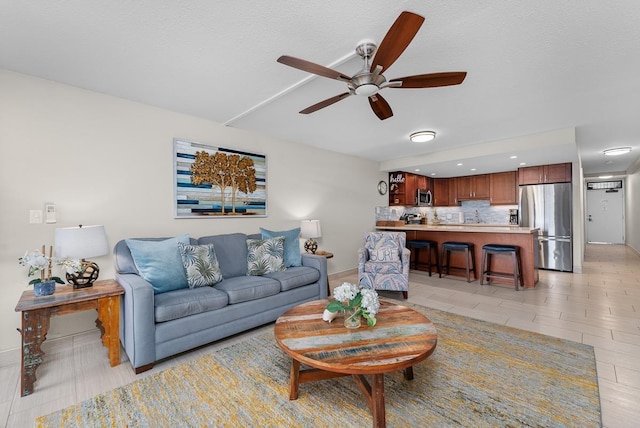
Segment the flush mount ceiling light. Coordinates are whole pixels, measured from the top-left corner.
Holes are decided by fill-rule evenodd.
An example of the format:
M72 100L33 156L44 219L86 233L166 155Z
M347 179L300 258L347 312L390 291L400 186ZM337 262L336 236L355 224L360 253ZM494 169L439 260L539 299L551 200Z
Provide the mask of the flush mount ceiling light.
M420 132L415 132L410 135L410 140L415 143L422 143L430 141L434 139L436 135L437 134L433 131L418 131Z
M617 147L619 148L615 148L607 149L603 151L604 155L609 156L616 156L625 154L631 152L631 147Z

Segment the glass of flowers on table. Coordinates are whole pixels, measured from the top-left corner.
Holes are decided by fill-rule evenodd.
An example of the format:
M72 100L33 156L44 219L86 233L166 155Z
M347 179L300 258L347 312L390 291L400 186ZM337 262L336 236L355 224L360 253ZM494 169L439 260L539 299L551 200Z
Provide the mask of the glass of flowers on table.
M334 299L327 306L323 315L324 320L331 321L339 310L345 314L345 327L352 328L358 328L362 318L366 319L368 327L373 327L376 323L376 316L380 307L378 296L375 290L359 286L346 282L332 290Z

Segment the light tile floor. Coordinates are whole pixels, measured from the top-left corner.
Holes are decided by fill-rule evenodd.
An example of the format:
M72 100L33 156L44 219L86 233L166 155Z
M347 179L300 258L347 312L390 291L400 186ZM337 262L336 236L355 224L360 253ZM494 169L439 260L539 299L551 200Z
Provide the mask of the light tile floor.
M591 345L595 348L604 428L635 427L640 426L640 257L627 247L620 245L588 245L585 256L584 272L580 274L540 271L541 282L532 290L516 291L505 286L480 286L477 281L470 284L459 277L438 278L425 273L411 271L409 301L421 305ZM38 368L35 394L27 397L19 397L19 355L17 351L0 353L0 427L32 427L36 417L76 403L100 393L230 344L272 326L267 326L181 355L159 363L149 372L136 377L123 354L123 364L114 368L109 367L106 351L102 346L97 331L45 342L46 361ZM357 282L355 275L332 276L331 288L345 281ZM400 294L382 293L386 297L401 298Z

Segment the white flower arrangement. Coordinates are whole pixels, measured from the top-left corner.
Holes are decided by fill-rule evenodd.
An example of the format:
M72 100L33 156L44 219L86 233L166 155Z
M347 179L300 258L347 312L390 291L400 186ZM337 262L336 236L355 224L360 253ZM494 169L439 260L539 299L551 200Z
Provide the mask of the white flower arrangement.
M45 256L45 246L43 245L42 250L26 251L23 257L19 258L19 264L28 267L28 277L33 276L39 273L40 277L32 280L27 284L31 285L52 280L60 284L64 284L64 282L59 276L52 276L52 268L53 264L61 266L65 272L70 274L82 271L82 266L80 260L66 259L60 259L52 257L52 248L50 248L49 257Z
M357 286L357 285L345 282L333 290L333 297L336 298L327 305L323 318L331 318L326 312L335 313L341 310L351 309L356 311L355 316L361 316L367 320L367 325L371 327L375 326L376 322L376 316L380 307L378 296L375 290Z

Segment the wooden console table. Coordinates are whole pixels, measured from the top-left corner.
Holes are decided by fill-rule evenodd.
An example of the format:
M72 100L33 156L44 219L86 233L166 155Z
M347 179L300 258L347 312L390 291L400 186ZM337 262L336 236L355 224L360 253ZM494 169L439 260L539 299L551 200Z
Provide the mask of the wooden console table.
M74 289L71 285L57 286L54 295L37 297L33 295L33 290L24 291L15 309L22 312L22 330L21 396L29 395L33 392L36 379L36 371L42 362L44 354L41 349L49 328L51 316L78 312L93 309L97 310L98 314L96 325L100 330L103 345L108 348L109 358L112 367L120 364L120 341L119 336L120 296L125 292L115 280L101 280L95 282L91 288Z

